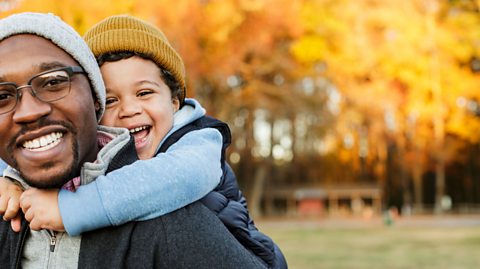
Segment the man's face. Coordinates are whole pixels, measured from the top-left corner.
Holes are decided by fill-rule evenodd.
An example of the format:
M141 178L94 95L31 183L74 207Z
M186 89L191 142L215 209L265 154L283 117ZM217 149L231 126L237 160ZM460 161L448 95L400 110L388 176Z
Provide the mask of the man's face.
M32 186L42 188L59 187L72 178L79 175L81 166L84 162L95 160L97 151L96 130L97 124L94 103L88 79L85 74L75 74L71 76L71 86L70 93L62 99L48 103L40 100L32 96L30 87L21 89L22 96L13 111L0 115L0 157L19 171L24 179ZM53 69L70 66L78 66L77 62L67 53L46 39L32 35L16 35L0 41L0 82L11 82L19 86L26 85L31 77L39 73Z

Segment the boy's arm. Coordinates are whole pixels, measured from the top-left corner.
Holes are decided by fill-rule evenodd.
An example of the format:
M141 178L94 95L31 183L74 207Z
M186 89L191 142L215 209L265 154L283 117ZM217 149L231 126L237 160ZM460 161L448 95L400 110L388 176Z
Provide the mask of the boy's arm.
M20 207L19 199L23 189L21 186L16 184L7 178L0 177L0 185L0 215L3 215L3 220L10 221L11 227L15 232L19 232L21 227L21 217L19 213ZM8 166L1 158L0 161L0 175L3 175ZM5 193L8 192L8 194Z
M200 199L218 185L222 172L221 167L222 137L218 130L211 128L206 128L188 133L170 147L166 153L159 154L152 159L139 161L97 178L94 182L79 187L75 193L60 189L59 196L59 207L65 229L70 235L77 235L84 232L112 225L119 225L132 220L142 220L151 219L168 213Z
M29 227L33 230L47 229L57 231L63 231L64 229L60 214L58 207L58 189L43 189L29 188L22 193L20 200L20 205L24 214L25 218L29 223Z
M21 187L10 180L6 178L0 176L0 215L3 216L3 221L11 221L11 226L14 231L19 232L20 230L20 217L19 213L20 205L20 197L23 191Z
M1 159L0 160L0 170L2 173L0 175L2 175L4 170L6 169L8 165Z
M2 215L4 220L8 221L16 216L19 210L19 200L21 195L23 191L21 187L10 180L8 178L0 177L0 215Z

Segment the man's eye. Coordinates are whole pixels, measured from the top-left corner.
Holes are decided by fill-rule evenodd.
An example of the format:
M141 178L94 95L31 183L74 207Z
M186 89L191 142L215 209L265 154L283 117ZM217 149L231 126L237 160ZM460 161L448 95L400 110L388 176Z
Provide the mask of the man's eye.
M15 98L15 94L11 93L13 92L5 91L0 91L0 101L4 102L6 101L10 101L8 100L13 99Z
M62 90L68 87L69 83L69 76L66 71L60 70L58 71L53 71L47 74L44 74L40 76L34 78L31 82L31 83L34 88L35 89L40 90L55 91Z
M54 77L51 77L47 79L44 80L42 84L42 88L46 88L49 89L53 88L54 89L60 87L64 87L62 86L68 85L68 77L65 77L58 76Z

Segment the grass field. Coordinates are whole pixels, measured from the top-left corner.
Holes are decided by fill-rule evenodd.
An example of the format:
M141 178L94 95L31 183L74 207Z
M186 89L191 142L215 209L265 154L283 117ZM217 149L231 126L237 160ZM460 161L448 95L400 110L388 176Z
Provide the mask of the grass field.
M424 219L420 221L398 222L390 226L383 225L381 221L371 223L342 221L338 222L312 221L261 221L257 223L261 230L273 238L281 248L285 255L290 269L345 268L351 269L360 268L436 268L480 268L480 220L472 222L451 218L447 221L439 221L435 219Z

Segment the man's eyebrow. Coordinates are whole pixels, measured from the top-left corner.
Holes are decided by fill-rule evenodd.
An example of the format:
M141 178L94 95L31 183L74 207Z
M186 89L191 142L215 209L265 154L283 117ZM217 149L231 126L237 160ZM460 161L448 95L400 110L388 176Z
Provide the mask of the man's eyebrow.
M47 71L53 69L67 67L65 64L57 61L53 62L51 62L43 63L39 64L39 70L40 72Z
M39 69L39 72L42 72L54 69L59 68L67 67L67 65L61 62L55 61L53 62L48 62L42 63L38 65ZM3 76L0 76L0 82L7 82Z

